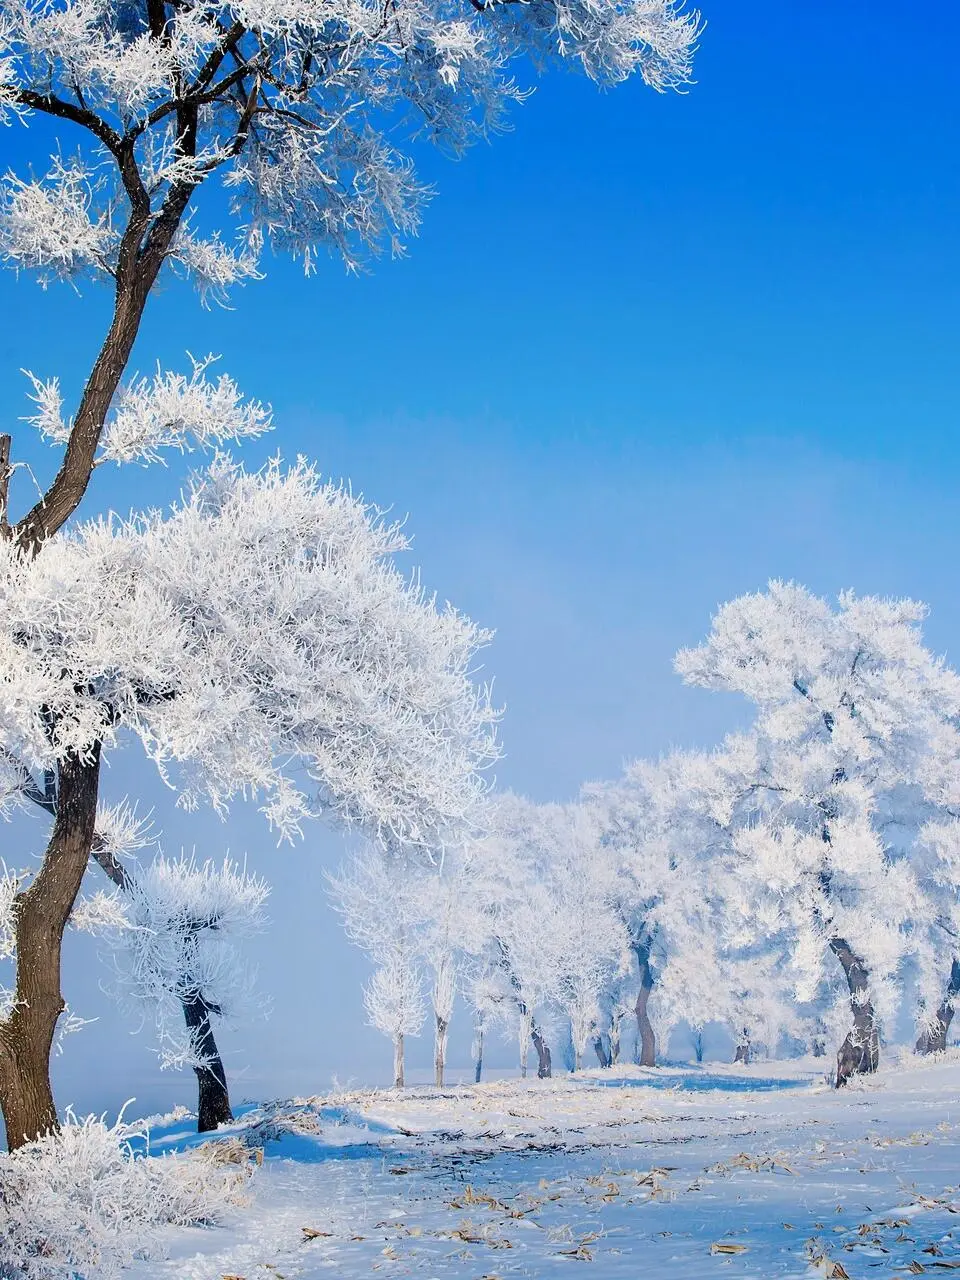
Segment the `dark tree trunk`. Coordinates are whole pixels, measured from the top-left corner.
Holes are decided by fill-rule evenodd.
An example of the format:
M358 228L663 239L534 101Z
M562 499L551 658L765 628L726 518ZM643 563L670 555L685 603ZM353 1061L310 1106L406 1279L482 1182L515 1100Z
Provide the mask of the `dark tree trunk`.
M538 1079L552 1078L552 1064L551 1051L544 1038L542 1030L534 1021L531 1026L531 1039L538 1056Z
M197 183L188 181L173 186L160 209L155 211L137 170L132 143L118 160L132 208L118 251L114 308L111 324L82 393L58 473L40 500L12 529L21 547L33 553L62 527L80 504L96 463L96 453L110 407L130 358L149 296L178 229ZM196 107L190 113L193 119L183 120L178 143L181 153L191 155L196 141Z
M951 973L945 997L937 1012L935 1025L921 1034L916 1043L916 1052L926 1054L945 1051L947 1044L947 1038L954 1014L954 999L960 992L960 961L953 959Z
M219 1125L232 1122L234 1118L230 1104L224 1068L215 1040L210 1020L211 1009L201 994L182 997L184 1017L197 1063L194 1068L198 1084L198 1132L206 1132L216 1129Z
M656 1064L656 1043L654 1031L648 1015L648 1004L653 985L653 977L649 962L650 944L640 943L635 948L639 966L640 988L636 1003L636 1015L640 1047L640 1065L650 1067Z
M695 1030L693 1034L693 1038L696 1060L698 1064L702 1064L703 1060L703 1038L701 1030Z
M600 1067L606 1069L611 1066L612 1060L606 1049L602 1035L598 1035L594 1039L593 1043Z
M14 907L16 956L16 980L13 1010L0 1027L0 1105L5 1120L8 1146L12 1150L59 1127L49 1076L49 1062L57 1022L65 1006L60 987L60 971L63 934L82 882L94 836L99 778L100 751L97 745L86 762L70 756L59 766L57 812L43 862L29 888L17 896Z
M484 1031L481 1025L477 1030L475 1044L476 1048L475 1069L475 1083L479 1084L481 1082L483 1063L483 1047Z
M838 1053L836 1087L841 1087L855 1075L875 1072L879 1065L879 1034L874 1007L869 998L869 974L862 959L856 955L844 939L835 937L830 940L830 946L842 966L848 985L854 1025L846 1037Z
M200 1065L194 1067L198 1083L198 1132L207 1132L235 1119L230 1104L225 1071L209 1015L216 1012L199 993L181 998L184 1020L190 1036L192 1046ZM104 845L99 837L95 835L92 850L92 857L112 882L124 892L130 892L133 887L129 872ZM189 992L193 989L188 975L184 975L184 985Z

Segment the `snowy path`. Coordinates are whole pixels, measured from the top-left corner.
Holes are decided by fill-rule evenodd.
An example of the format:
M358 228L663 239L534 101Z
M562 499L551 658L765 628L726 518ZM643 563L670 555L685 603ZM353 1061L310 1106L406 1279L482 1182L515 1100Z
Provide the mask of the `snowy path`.
M636 1069L547 1082L508 1082L455 1090L356 1095L299 1108L295 1124L307 1130L268 1144L250 1208L222 1228L170 1232L168 1261L138 1264L130 1273L136 1280L346 1276L487 1277L564 1277L581 1266L599 1277L845 1276L890 1276L960 1269L960 1057L937 1065L883 1074L868 1087L836 1094L796 1064L764 1064L755 1068L645 1073ZM171 1131L159 1145L177 1146L182 1137Z

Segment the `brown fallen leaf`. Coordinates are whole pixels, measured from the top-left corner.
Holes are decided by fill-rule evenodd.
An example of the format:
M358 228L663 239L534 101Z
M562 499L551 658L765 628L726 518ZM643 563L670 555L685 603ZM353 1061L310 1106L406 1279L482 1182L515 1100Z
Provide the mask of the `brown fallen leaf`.
M730 1242L716 1242L711 1245L711 1254L734 1255L738 1255L748 1251L748 1247L742 1244Z
M300 1228L306 1240L310 1240L318 1238L328 1238L333 1236L332 1232L316 1229L305 1226Z
M592 1251L582 1244L573 1248L560 1250L558 1252L558 1256L570 1257L577 1260L592 1261L594 1256Z

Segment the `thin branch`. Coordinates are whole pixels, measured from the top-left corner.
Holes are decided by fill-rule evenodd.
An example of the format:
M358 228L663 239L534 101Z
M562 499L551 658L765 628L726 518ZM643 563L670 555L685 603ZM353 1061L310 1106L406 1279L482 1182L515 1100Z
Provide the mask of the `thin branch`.
M16 100L24 105L41 112L74 122L92 132L114 155L119 157L121 138L104 120L88 109L59 98L52 94L40 94L28 89L20 89L15 94Z

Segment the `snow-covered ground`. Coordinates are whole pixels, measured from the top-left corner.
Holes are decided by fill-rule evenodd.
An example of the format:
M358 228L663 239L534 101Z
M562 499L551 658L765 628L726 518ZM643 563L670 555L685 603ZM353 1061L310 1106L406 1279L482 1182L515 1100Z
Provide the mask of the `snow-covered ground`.
M247 1112L233 1131L254 1148L264 1143L264 1162L251 1183L251 1203L221 1227L168 1230L166 1260L136 1263L130 1274L138 1280L205 1280L384 1275L491 1280L513 1276L562 1277L582 1266L600 1277L834 1276L864 1277L960 1271L960 1051L939 1061L888 1066L873 1080L838 1093L826 1086L822 1061L642 1070L634 1066L547 1081L504 1081L452 1088L341 1094ZM165 1151L196 1143L186 1120L154 1129L152 1149Z

